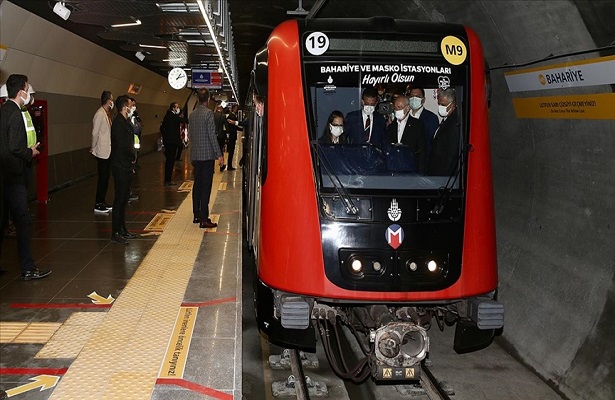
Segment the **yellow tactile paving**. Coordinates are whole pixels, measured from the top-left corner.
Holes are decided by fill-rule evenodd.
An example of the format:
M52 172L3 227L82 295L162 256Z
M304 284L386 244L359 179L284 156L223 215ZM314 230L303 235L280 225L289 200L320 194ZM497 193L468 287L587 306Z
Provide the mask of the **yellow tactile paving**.
M192 200L187 197L145 258L131 279L53 392L51 399L76 400L102 399L115 400L150 399L160 367L200 246L204 231L192 223ZM218 185L222 174L214 174L214 185ZM217 191L213 191L210 204L214 203Z
M13 341L28 325L28 323L12 322L0 322L0 343L9 343Z
M76 358L87 341L103 319L108 314L105 312L77 312L72 314L40 351L36 354L35 358Z
M219 191L223 191L227 190L227 183L225 182L221 182L218 188Z

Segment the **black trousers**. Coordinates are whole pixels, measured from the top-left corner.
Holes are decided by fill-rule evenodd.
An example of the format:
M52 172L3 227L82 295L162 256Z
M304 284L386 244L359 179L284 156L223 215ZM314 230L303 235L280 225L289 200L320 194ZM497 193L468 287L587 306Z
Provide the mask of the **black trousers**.
M209 217L209 200L211 193L213 180L214 166L215 160L208 160L204 161L191 161L194 169L194 181L192 193L193 207L193 211L194 217L200 218L201 221L206 221Z
M106 194L108 189L108 185L110 176L110 160L96 157L98 169L98 177L96 195L96 200L95 204L104 203L106 202Z
M130 191L130 186L132 178L132 170L127 170L114 166L112 169L115 187L115 193L112 214L112 233L120 232L126 229L125 217L126 205L127 207Z
M175 160L178 155L179 148L183 147L183 145L168 144L170 145L165 145L165 159L164 178L164 182L168 182L172 181L172 174Z
M0 224L0 252L1 252L4 230L8 225L9 212L16 227L16 235L20 267L22 274L35 268L31 250L31 229L32 221L28 210L27 193L27 188L25 182L17 184L4 184L4 196L0 201L4 201L4 210Z
M231 137L227 144L228 158L227 162L229 166L229 167L233 167L233 159L235 150L236 142L236 137L234 141Z

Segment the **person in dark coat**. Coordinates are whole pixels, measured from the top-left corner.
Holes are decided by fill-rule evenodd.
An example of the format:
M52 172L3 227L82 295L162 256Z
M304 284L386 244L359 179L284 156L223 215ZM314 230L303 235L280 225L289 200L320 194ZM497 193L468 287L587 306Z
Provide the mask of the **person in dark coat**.
M237 115L238 107L235 103L231 108L230 113L226 116L228 139L227 145L228 159L228 170L236 170L233 166L233 161L236 143L238 136L238 128L236 123L238 119Z
M347 138L344 132L344 120L343 115L339 110L334 110L328 118L327 123L325 127L323 135L318 139L319 143L328 144L342 144L347 143Z
M186 123L187 120L182 113L178 103L176 102L172 102L169 107L161 125L161 132L165 149L164 185L167 186L173 185L172 178L172 174L175 160L179 150L183 145L180 129L182 123Z
M427 149L425 139L425 129L423 123L418 119L410 117L410 107L408 98L405 96L400 96L395 99L394 103L395 117L392 123L387 127L388 143L393 144L400 144L409 146L415 157L416 165L420 174L425 173L427 157Z
M370 143L384 150L386 147L386 120L383 115L374 111L378 102L378 92L376 88L372 87L367 87L362 94L362 109L347 113L345 120L345 127L346 133L349 143L354 144L363 144Z
M427 174L439 176L449 176L455 173L459 157L460 135L460 130L458 114L456 105L455 92L454 88L449 88L438 93L439 115L444 118L435 133L432 143L431 153L428 167Z
M40 279L49 275L52 271L36 268L31 250L31 230L32 220L28 209L27 188L28 174L30 170L27 165L39 154L38 147L40 143L36 143L31 147L27 147L27 137L22 108L30 102L29 86L27 76L19 74L11 74L6 81L8 100L0 109L0 166L4 191L2 200L6 207L0 223L0 232L4 232L8 222L8 214L10 213L16 228L16 236L22 280ZM0 234L0 250L2 246L3 234Z
M111 128L111 152L110 156L111 170L114 179L115 191L112 218L112 232L111 241L120 244L128 244L127 240L139 236L128 231L125 222L125 211L128 203L135 158L134 147L134 132L132 126L128 120L128 115L131 108L131 104L128 96L122 95L117 98L116 102L118 113L113 122Z

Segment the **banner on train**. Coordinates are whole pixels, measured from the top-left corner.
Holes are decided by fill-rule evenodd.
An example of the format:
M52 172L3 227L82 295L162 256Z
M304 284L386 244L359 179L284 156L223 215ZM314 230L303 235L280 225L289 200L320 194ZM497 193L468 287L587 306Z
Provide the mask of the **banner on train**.
M601 85L615 84L615 56L610 56L573 62L507 72L505 78L510 92L530 91Z
M596 94L590 94L563 96L535 97L529 98L513 98L513 104L517 118L556 119L592 119L611 120L615 119L615 114L613 110L615 107L615 93L600 93Z

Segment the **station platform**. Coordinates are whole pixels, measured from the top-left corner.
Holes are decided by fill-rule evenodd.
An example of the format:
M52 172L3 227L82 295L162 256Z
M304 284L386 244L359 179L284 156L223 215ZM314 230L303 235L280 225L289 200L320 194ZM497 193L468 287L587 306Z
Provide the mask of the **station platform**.
M50 276L39 280L21 281L15 239L6 236L0 266L9 270L0 276L0 391L0 398L37 399L240 399L242 386L241 327L242 304L241 233L241 174L239 170L221 172L216 168L210 204L211 219L219 224L217 228L203 229L192 223L191 178L192 169L185 153L183 161L176 163L173 179L178 185L163 187L163 153L151 153L140 157L138 172L134 175L132 190L140 198L128 205L126 215L128 230L142 235L125 245L111 243L111 214L94 214L95 176L51 194L48 204L32 203L30 209L33 215L33 254L38 268L53 270ZM106 202L113 203L113 184L111 180Z

